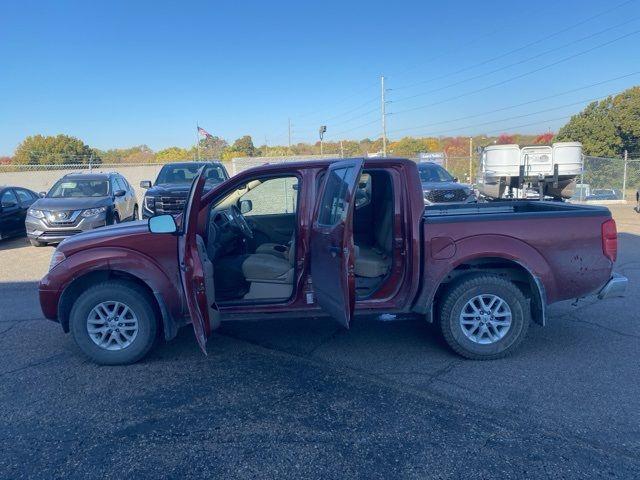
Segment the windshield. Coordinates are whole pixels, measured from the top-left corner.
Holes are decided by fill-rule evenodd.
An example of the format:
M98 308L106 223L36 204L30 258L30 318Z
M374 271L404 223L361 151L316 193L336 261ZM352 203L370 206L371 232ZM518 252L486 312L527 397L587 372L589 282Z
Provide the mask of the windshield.
M453 178L445 169L437 165L432 165L424 164L419 166L419 171L421 182L425 183L428 182L452 182Z
M196 164L191 165L165 165L161 170L156 180L155 184L190 184L197 174L202 165ZM204 174L207 183L219 183L225 180L224 172L220 166L208 166L205 170Z
M99 197L108 196L109 192L109 182L105 179L73 179L75 180L62 179L53 186L46 197L53 198L80 197Z

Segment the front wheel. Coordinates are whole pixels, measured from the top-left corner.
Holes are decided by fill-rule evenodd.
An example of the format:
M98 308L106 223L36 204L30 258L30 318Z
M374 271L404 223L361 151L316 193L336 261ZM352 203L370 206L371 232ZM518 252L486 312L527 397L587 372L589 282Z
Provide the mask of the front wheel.
M137 221L139 217L139 210L137 205L134 206L134 207L132 219L130 220L134 221Z
M45 246L45 244L39 241L33 239L29 239L30 244L35 247L41 247Z
M117 365L134 363L144 357L150 350L155 340L157 326L154 309L148 294L141 288L133 283L120 281L106 281L90 288L79 296L72 308L69 321L71 333L79 348L94 362L105 365Z
M441 304L440 315L440 327L446 341L453 350L466 358L478 360L489 360L505 357L517 349L526 336L530 321L530 310L529 303L519 288L508 280L493 274L483 274L464 279L448 291Z

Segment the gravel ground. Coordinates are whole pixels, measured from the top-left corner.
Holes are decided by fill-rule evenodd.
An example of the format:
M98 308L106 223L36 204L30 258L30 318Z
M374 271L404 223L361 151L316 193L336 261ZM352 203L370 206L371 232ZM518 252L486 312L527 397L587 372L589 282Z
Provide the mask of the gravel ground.
M630 277L627 298L553 305L546 328L533 325L522 348L511 358L490 362L468 362L450 352L429 326L417 321L381 322L359 319L348 333L323 320L228 323L210 339L208 357L199 352L190 329L183 329L175 341L158 346L144 362L128 367L101 367L88 363L58 325L41 319L35 283L46 270L53 248L33 248L23 239L0 242L0 433L0 478L118 478L134 476L173 478L225 476L247 478L299 477L306 478L538 478L640 478L640 216L628 206L612 206L621 234L617 270Z

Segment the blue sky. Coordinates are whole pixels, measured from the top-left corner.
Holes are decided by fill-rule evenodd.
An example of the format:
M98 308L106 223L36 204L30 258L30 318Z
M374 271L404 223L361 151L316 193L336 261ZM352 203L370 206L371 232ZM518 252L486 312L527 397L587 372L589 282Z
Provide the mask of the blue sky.
M249 133L257 144L287 144L287 118L293 123L293 142L317 140L318 125L327 124L326 139L377 137L380 133L380 75L385 75L388 89L387 122L390 139L411 135L457 135L554 131L589 101L640 83L640 0L622 1L559 0L555 2L477 1L354 2L325 0L320 2L111 1L107 2L5 0L0 7L0 155L12 154L18 143L28 135L65 133L79 137L91 146L103 149L147 144L156 150L174 145L188 147L195 142L195 124L230 141Z

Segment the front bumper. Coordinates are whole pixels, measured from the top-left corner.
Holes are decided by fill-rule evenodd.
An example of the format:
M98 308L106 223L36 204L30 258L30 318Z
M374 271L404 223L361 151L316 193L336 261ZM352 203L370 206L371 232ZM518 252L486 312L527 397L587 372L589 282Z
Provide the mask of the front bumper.
M602 300L603 299L622 296L625 292L628 284L628 279L622 275L614 273L605 285L598 293L597 297Z
M70 236L107 225L106 216L100 216L82 218L73 224L61 226L48 224L44 219L39 219L32 216L27 216L25 223L28 238L45 244L54 243L59 243Z

